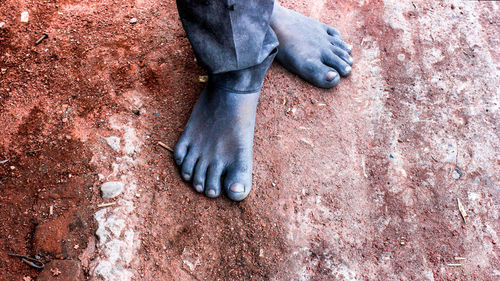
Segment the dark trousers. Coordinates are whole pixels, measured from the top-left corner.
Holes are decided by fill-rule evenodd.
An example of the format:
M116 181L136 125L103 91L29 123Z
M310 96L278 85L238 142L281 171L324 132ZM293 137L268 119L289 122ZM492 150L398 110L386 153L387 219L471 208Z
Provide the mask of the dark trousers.
M276 35L270 27L270 21L274 4L274 0L177 0L177 5L183 26L189 39L199 64L209 72L212 78L212 82L221 87L226 87L230 90L245 92L250 92L260 89L264 76L276 53L278 42Z

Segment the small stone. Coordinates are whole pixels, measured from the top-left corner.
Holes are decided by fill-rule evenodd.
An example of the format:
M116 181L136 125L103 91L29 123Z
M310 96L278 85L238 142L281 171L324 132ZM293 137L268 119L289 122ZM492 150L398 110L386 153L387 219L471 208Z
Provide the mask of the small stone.
M0 22L0 28L4 28L3 27L5 24L5 22Z
M403 53L399 54L398 54L397 58L399 59L397 60L404 61L406 57L405 54L401 54Z
M114 198L120 195L123 191L123 184L120 182L105 182L101 187L102 197L105 198Z
M27 11L25 11L21 13L21 22L23 23L27 23L29 20L29 12Z
M135 24L137 22L137 18L131 18L129 22L131 24Z
M121 148L120 145L120 138L113 136L112 136L105 138L105 139L107 143L111 148L117 152L119 152Z
M458 169L457 168L453 170L452 174L452 178L456 180L459 180L462 176L462 172Z

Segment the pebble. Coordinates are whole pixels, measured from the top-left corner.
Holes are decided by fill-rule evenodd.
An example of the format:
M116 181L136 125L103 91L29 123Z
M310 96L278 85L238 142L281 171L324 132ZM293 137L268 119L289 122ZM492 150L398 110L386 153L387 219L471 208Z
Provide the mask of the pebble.
M107 143L111 148L117 152L120 152L121 147L120 144L120 138L119 138L115 136L109 136L111 137L104 138Z
M129 23L131 24L135 24L137 21L137 19L135 18L131 18L133 19L130 19Z
M26 23L29 21L29 12L27 11L25 11L21 13L21 22Z
M452 178L456 180L459 180L461 178L462 174L462 172L458 169L454 169L452 173Z
M123 191L123 184L120 182L105 182L101 187L102 197L105 198L114 198L120 195Z
M5 22L0 22L0 28L4 28L3 27L5 24Z

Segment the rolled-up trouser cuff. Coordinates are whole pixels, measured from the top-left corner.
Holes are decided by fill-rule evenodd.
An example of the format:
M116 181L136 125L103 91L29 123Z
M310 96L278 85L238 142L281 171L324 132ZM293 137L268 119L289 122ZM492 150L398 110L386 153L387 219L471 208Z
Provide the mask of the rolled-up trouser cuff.
M245 69L215 74L211 74L209 77L208 86L213 88L224 89L236 93L240 93L242 94L259 92L262 88L265 76L277 53L277 48L275 48L263 62L257 65Z
M253 67L263 62L279 44L276 35L269 25L274 6L273 0L247 0L243 1L229 0L177 0L178 11L188 38L192 46L199 64L211 74L224 73Z

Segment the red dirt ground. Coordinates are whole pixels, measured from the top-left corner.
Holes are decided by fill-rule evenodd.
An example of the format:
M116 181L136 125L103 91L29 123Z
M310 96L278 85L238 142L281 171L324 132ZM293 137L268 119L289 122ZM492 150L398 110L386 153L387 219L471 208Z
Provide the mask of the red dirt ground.
M37 255L45 262L52 261L41 275L41 280L67 280L80 274L87 280L119 280L118 275L103 275L96 267L111 256L95 234L99 226L94 217L99 204L115 201L101 199L98 188L106 179L136 183L115 206L105 208L110 212L133 201L124 230L114 238L125 242L128 230L140 246L122 246L119 261L135 280L496 280L500 275L498 239L499 221L500 139L498 135L500 7L496 2L450 1L438 2L287 0L282 4L339 28L345 40L354 46L354 73L333 90L317 90L275 64L268 73L258 109L255 139L254 190L245 202L233 203L223 197L212 201L197 194L181 180L169 153L156 145L158 139L173 147L203 86L197 79L205 72L197 66L177 14L174 1L80 1L76 0L44 1L2 0L0 11L0 77L0 162L0 187L0 280L33 280L41 273L7 254ZM124 151L112 151L102 138L119 135L125 143ZM457 204L459 198L468 215L463 222ZM22 11L29 11L29 23L19 22ZM50 36L38 45L33 44L44 32ZM129 24L133 16L139 21Z

